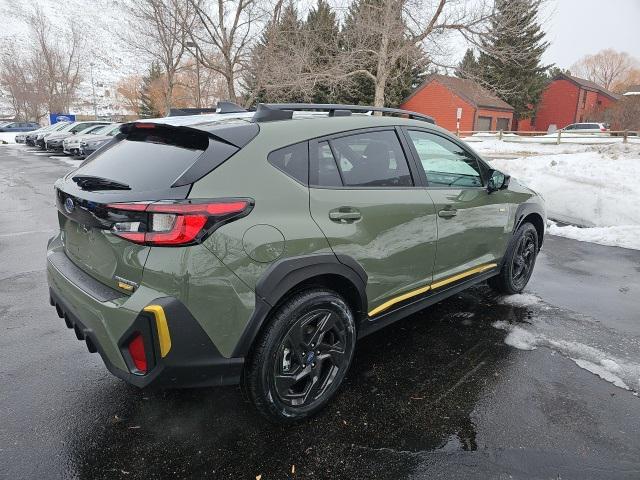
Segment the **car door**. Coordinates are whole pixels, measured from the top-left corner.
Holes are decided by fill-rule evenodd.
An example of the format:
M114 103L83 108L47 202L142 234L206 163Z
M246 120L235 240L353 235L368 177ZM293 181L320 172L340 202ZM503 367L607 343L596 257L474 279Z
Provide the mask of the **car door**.
M382 305L399 295L421 288L431 283L437 235L434 205L416 180L417 166L407 159L407 144L394 128L386 128L361 131L310 141L310 210L313 218L323 232L335 254L350 256L362 266L368 275L367 292L371 316L387 308Z
M499 262L504 252L509 235L508 221L510 204L504 191L489 192L485 186L490 168L460 142L443 134L424 130L408 128L404 132L421 169L426 185L426 190L434 203L437 214L438 238L437 251L433 273L435 282L486 268Z

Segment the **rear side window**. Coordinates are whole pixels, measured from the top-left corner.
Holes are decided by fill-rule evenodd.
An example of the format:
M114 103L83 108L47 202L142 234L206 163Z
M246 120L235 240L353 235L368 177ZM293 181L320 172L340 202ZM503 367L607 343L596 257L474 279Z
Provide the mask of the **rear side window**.
M135 128L124 138L109 146L98 151L74 172L74 175L93 176L107 179L127 185L133 190L142 191L169 188L190 167L195 163L207 148L209 144L208 136L203 132L191 132L158 127L146 129Z
M331 149L333 153L344 185L358 187L400 187L413 186L413 182L403 150L395 132L396 131L376 131L342 137L330 140Z
M308 184L308 147L307 142L296 144L271 152L268 156L268 162L289 176L306 185Z

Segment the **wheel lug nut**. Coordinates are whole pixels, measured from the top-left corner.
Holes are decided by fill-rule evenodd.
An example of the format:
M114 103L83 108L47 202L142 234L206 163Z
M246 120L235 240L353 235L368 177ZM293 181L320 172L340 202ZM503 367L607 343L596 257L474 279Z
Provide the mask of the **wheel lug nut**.
M317 364L313 363L311 364L312 368L315 368L316 365Z

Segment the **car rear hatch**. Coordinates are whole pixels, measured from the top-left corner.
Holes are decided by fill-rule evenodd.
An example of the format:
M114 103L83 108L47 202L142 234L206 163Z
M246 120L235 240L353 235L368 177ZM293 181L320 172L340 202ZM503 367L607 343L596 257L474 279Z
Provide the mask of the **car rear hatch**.
M152 214L147 212L151 205L172 205L192 202L187 199L192 184L228 159L246 143L257 134L257 130L247 124L253 135L240 135L232 128L222 129L215 133L191 127L177 127L153 123L134 123L121 126L121 132L111 142L88 158L79 168L56 182L55 187L61 237L66 255L81 269L102 283L126 293L131 293L140 282L150 247L143 232L151 230Z

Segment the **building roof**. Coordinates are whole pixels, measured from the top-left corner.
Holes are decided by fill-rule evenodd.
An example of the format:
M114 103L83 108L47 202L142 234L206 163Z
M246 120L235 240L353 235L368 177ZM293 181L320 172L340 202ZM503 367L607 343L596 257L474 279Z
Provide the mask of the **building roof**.
M640 95L640 84L638 85L632 85L627 88L623 94L624 95Z
M614 99L618 100L620 96L608 90L596 83L592 81L571 75L561 73L554 78L554 80L560 79L564 79L574 83L580 87L584 89L598 92L608 96Z
M488 90L484 88L476 82L470 79L465 79L456 77L437 74L433 74L428 77L410 96L405 99L403 103L407 102L411 98L430 83L436 81L477 108L482 108L514 111L513 107Z

